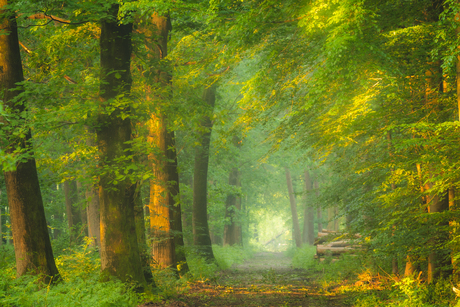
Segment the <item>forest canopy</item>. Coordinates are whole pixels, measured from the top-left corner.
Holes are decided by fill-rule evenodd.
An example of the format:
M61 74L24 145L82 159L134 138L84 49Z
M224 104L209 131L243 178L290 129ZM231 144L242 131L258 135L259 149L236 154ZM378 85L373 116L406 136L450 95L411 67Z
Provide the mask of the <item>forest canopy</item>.
M155 284L150 268L156 265L164 269L188 268L188 259L198 256L214 263L213 245L248 246L276 250L288 246L312 245L318 232L328 230L363 239L359 242L389 275L422 277L429 284L446 278L458 282L459 235L457 227L460 180L460 120L459 2L450 0L368 1L183 0L179 1L28 1L2 0L0 43L0 159L4 176L0 181L0 242L7 245L14 243L17 276L41 272L50 284L65 278L56 267L55 258L90 238L100 257L102 275L136 283L136 289L141 292Z

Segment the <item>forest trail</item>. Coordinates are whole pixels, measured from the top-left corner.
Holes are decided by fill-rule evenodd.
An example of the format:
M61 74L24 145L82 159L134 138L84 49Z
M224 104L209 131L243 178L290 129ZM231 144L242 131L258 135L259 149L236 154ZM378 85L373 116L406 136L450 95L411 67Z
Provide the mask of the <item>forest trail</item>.
M189 306L298 306L321 307L337 307L344 306L345 296L334 293L333 289L323 289L315 280L314 274L302 269L295 269L291 267L291 258L285 257L283 253L261 252L254 255L254 257L242 264L235 265L230 269L222 272L215 282L193 284L188 292L173 300L161 304L147 305L142 306L178 306L182 307Z

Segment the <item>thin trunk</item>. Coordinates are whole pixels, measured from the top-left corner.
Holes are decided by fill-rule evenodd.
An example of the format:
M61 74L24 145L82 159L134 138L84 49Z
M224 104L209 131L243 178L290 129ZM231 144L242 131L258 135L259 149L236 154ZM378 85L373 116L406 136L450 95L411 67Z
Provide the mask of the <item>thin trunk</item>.
M68 224L68 228L70 235L70 244L77 243L78 238L82 238L80 232L82 225L82 220L80 206L79 202L77 189L77 185L75 179L70 181L64 181L64 189L66 209L66 215Z
M201 121L201 126L204 131L199 136L199 144L201 145L196 146L194 169L193 204L192 219L193 234L194 240L194 245L200 255L205 258L212 261L215 259L213 254L209 230L207 214L207 181L210 143L212 128L211 116L207 113ZM216 85L212 85L204 90L203 99L205 105L209 107L209 112L213 110L215 102L216 89Z
M309 205L307 201L308 197L307 196L308 192L312 190L312 182L308 170L304 172L305 191L304 196L304 220L302 238L302 243L307 243L312 246L314 243L314 208L310 205Z
M241 239L239 235L239 230L237 222L239 212L238 203L238 194L237 196L233 190L227 196L225 205L225 220L227 221L224 227L224 238L223 242L224 246L227 245L233 245L241 243ZM238 186L239 178L239 171L237 167L233 167L230 171L229 178L229 184L232 189L234 189ZM235 136L233 138L233 143L236 148L240 147L239 146L239 138ZM234 160L233 163L237 163Z
M144 211L144 207L141 195L141 186L139 183L136 185L136 189L133 201L134 201L134 215L136 227L136 233L138 241L139 249L141 260L141 264L143 269L144 277L148 283L153 283L153 277L151 269L151 259L147 242L146 233L146 229Z
M452 273L454 282L458 282L460 277L459 274L460 274L459 270L458 261L455 256L459 253L458 243L453 245L451 255L451 263L453 268ZM458 236L458 222L454 219L449 220L450 240L457 240ZM455 189L451 188L448 192L449 206L449 211L457 211L457 204L455 198Z
M318 234L320 231L321 233L323 229L322 220L322 212L321 207L318 206L317 210L318 228ZM318 181L314 181L314 186L315 194L318 199L319 196L319 186Z
M387 134L388 146L389 157L390 157L392 163L394 162L393 159L393 148L392 141L391 132L388 132ZM392 274L394 275L398 275L399 273L398 261L397 256L393 256L392 261ZM394 232L396 231L396 225L393 225L392 230L392 236L394 236ZM391 189L393 192L396 188L396 187L394 183L391 183ZM395 170L391 169L391 173L392 172Z
M136 281L140 287L145 286L146 282L143 274L134 218L134 204L135 184L126 176L119 176L127 171L125 163L126 157L132 150L128 142L131 140L131 124L130 117L125 115L130 113L129 105L114 100L121 95L128 99L131 86L130 63L132 42L131 42L132 24L120 24L118 19L118 5L111 5L107 17L101 21L101 32L100 36L101 58L100 109L96 129L99 154L99 169L101 170L99 188L101 224L101 266L103 273L115 276L124 281ZM106 113L102 110L111 110Z
M94 183L91 177L91 182L84 187L85 191L84 195L86 202L86 216L88 236L90 238L92 238L92 246L96 246L100 249L101 245L100 224L100 210L99 197L98 184ZM95 131L86 125L86 129L88 133L88 137L86 139L86 145L89 147L96 147L97 145L95 138Z
M35 160L33 156L30 130L27 130L24 136L7 135L7 145L2 148L8 154L14 154L18 147L27 153L26 157L17 162L14 170L9 170L4 172L8 203L10 210L10 218L12 226L16 261L16 267L17 275L20 276L26 273L43 274L45 282L59 279L59 273L56 267L53 255L39 183ZM3 10L8 4L7 0L0 0L1 11L3 18L1 27L3 31L0 35L0 90L3 102L13 112L12 117L16 117L20 126L26 121L22 114L26 109L23 103L18 103L15 99L23 90L17 90L17 83L24 81L20 54L16 20L13 12L7 12ZM5 118L0 118L2 124L14 130L15 126Z
M301 241L301 237L299 224L297 211L297 207L294 193L292 183L291 177L289 169L285 166L286 180L288 189L290 204L292 217L293 225L293 232L295 243L297 247L301 247L302 242Z
M3 226L2 221L2 209L0 206L0 246L2 246L3 242L3 237L2 224ZM1 195L1 191L0 193Z
M428 256L428 267L427 274L429 283L433 282L438 278L442 276L446 271L442 272L442 267L450 265L447 263L446 250L440 248L448 238L448 234L443 230L438 228L438 226L449 226L447 221L436 225L437 230L429 241L432 247L432 249ZM431 69L426 72L427 82L425 97L427 104L439 105L439 96L444 90L441 64L439 61L434 63ZM440 213L449 210L449 205L448 192L447 190L440 194L435 194L431 192L427 197L428 213ZM434 169L431 169L431 165L428 165L427 172L431 179L436 176L438 171ZM430 180L427 191L432 191L435 184Z
M183 233L192 234L193 232L191 220L192 220L193 195L193 179L192 175L188 175L190 176L186 176L184 184L188 187L182 190L182 193L180 194L180 198L182 206L182 216L181 214ZM192 243L190 239L193 239L189 236L183 236L185 241L185 245L191 245ZM185 193L185 191L190 191L190 193Z
M101 247L100 221L99 193L98 194L97 185L89 184L86 189L85 193L86 203L87 201L86 208L87 217L88 225L88 237L93 239L92 245L95 246Z
M428 281L429 283L433 282L437 279L442 276L442 267L451 263L446 263L447 258L444 250L439 249L438 245L446 239L444 235L442 229L432 236L434 237L430 241L433 246L432 250L428 256L428 271L427 269ZM449 209L449 202L448 195L434 195L429 197L428 213L440 213L445 211ZM434 188L431 185L430 189Z
M77 192L78 198L78 207L80 211L81 223L81 235L84 236L88 236L88 224L86 202L82 200L86 199L85 198L85 192L86 192L81 183L82 182L76 181Z

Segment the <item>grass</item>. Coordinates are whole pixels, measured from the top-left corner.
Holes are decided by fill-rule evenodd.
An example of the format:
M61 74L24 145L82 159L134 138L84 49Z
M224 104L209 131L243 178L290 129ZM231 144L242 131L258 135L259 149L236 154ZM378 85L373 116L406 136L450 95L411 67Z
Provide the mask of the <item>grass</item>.
M396 307L460 307L460 304L452 291L453 281L442 279L432 284L428 284L419 277L397 277L383 271L380 267L375 265L376 261L369 254L351 255L342 255L339 260L333 262L331 256L321 263L314 259L315 247L307 246L294 250L292 261L294 267L306 269L317 275L324 291L334 289L349 296L349 304L355 307L373 307L377 306Z
M0 253L0 306L4 307L15 306L86 306L91 307L104 306L136 306L148 301L157 302L175 297L187 291L189 282L212 280L216 278L219 271L228 268L234 263L239 263L250 257L251 253L239 247L213 247L217 263L206 263L203 259L196 257L192 254L188 254L190 272L181 278L177 278L175 272L168 270L153 269L153 275L157 287L154 293L136 293L134 285L125 284L115 278L105 282L101 282L99 253L87 243L74 249L65 249L56 259L56 264L64 281L54 286L43 284L39 282L40 277L29 275L16 278L14 250L11 245L2 246Z

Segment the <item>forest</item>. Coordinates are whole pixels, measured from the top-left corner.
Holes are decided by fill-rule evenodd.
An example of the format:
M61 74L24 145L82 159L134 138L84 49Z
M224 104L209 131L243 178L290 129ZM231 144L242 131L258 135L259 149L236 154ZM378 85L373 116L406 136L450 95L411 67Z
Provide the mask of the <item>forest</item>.
M149 0L109 1L89 0L0 0L0 161L3 174L0 178L0 306L415 306L460 306L460 184L460 1L448 0ZM320 252L320 243L339 245ZM260 268L251 273L250 263Z

